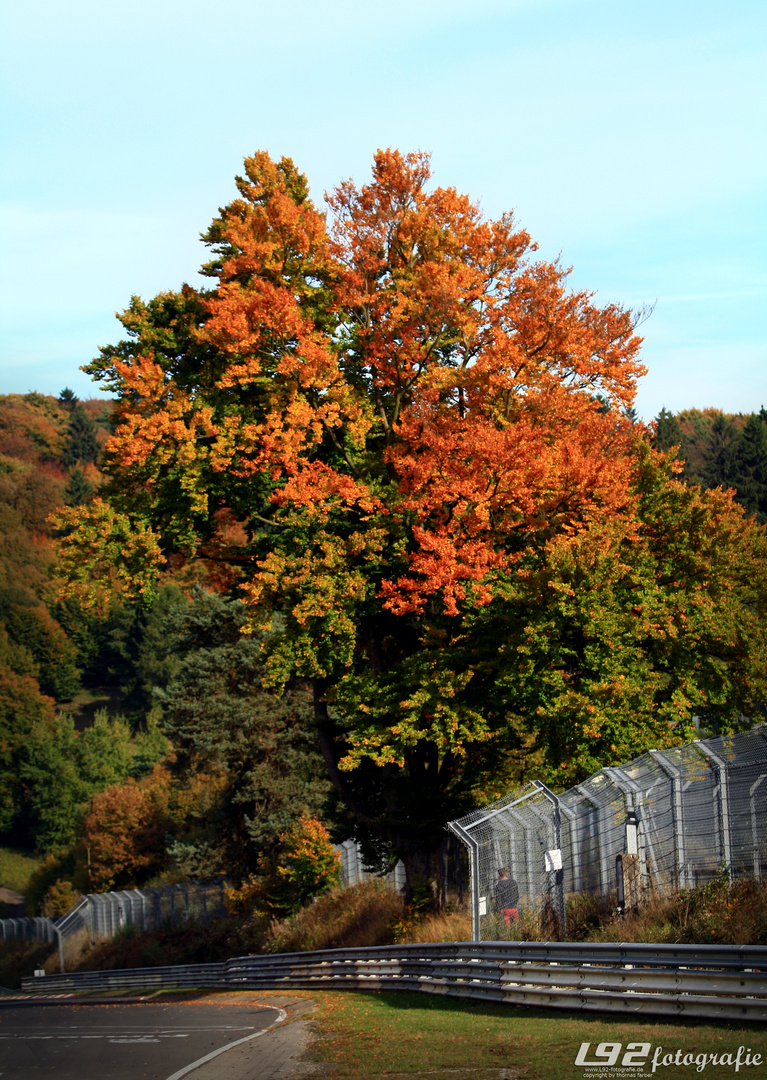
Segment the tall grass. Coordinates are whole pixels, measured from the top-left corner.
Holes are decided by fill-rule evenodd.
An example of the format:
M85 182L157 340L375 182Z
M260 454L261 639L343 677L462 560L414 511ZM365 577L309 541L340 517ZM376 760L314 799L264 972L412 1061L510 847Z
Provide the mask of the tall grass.
M402 900L397 892L376 879L370 879L350 888L338 888L320 898L283 922L274 924L265 943L266 951L273 953L335 948L376 946L392 943L394 936L394 929L403 912Z
M585 935L586 940L706 944L750 944L767 945L767 883L744 880L731 883L726 876L721 876L693 890L679 893L667 899L652 898L636 912L621 918L609 916Z

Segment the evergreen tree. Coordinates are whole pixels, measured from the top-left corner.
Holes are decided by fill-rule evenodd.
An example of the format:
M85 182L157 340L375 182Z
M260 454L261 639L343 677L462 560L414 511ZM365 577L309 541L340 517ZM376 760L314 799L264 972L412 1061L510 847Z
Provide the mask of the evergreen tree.
M706 488L728 487L732 486L732 458L737 435L737 430L731 418L722 412L716 412L710 426L704 453L704 459L700 479Z
M741 503L749 514L755 514L760 523L767 524L767 411L762 407L759 413L752 414L748 419L732 449L730 465L730 482L737 490L737 501Z
M79 400L76 394L70 388L66 387L60 392L58 400L61 407L71 412L78 404Z
M177 673L166 688L156 693L163 710L163 724L178 754L181 768L190 773L209 772L223 779L217 818L214 814L210 836L220 845L228 872L243 873L253 869L259 852L272 852L280 838L303 813L316 814L323 805L329 788L312 728L312 700L305 689L293 689L280 696L262 686L261 644L256 637L241 633L248 613L244 603L223 598L198 589L189 608L172 611L166 623L168 649L180 658Z
M676 416L669 411L663 406L655 421L656 429L652 441L655 448L664 452L669 450L673 447L682 447L684 442L683 432Z
M71 468L79 464L95 463L98 455L98 444L96 436L96 426L79 403L72 411L66 434L62 458L64 465Z
M72 507L80 506L88 502L92 496L93 492L93 487L87 479L81 469L75 467L70 474L69 480L64 492L66 505Z
M42 692L61 702L70 701L80 688L79 672L76 665L76 649L63 630L42 605L30 606L16 604L6 613L5 624L10 640L28 650L37 665L37 675Z
M168 648L164 629L166 619L175 608L185 608L187 603L182 591L174 583L159 588L152 604L128 603L117 605L102 623L98 655L91 661L90 676L119 687L132 721L144 720L154 704L154 690L165 686L177 667L177 659L174 651Z

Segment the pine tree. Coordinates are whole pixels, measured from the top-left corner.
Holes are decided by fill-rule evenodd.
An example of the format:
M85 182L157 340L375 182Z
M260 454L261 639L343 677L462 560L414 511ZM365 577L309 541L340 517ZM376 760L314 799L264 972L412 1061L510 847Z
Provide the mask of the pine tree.
M209 834L223 852L227 869L241 874L253 869L259 852L272 852L283 834L305 813L315 816L324 804L330 786L323 777L323 764L312 729L312 701L307 691L299 688L280 696L262 687L261 645L256 637L241 633L248 612L245 604L196 589L191 607L170 612L166 625L166 648L180 658L177 674L157 696L163 710L163 724L176 749L182 769L192 774L207 771L224 778L218 812L209 823Z
M751 414L732 449L730 468L730 482L737 490L737 501L741 503L750 514L756 514L758 521L763 524L767 523L767 411L762 407L759 413Z
M71 472L67 486L64 493L66 505L72 507L80 506L88 502L92 496L93 492L93 486L87 479L82 470L78 468L74 468Z
M60 392L58 400L61 407L71 412L77 405L79 400L77 396L70 388L66 387Z
M656 429L652 441L655 448L661 451L669 451L673 446L682 447L684 440L682 430L677 417L663 406L655 421Z
M701 479L704 486L709 488L722 487L727 488L732 486L732 459L734 447L737 437L737 430L731 418L723 413L717 412L710 426L707 442L704 452L704 461L701 473Z
M96 436L96 425L90 420L81 405L77 405L72 412L67 430L62 458L63 463L70 468L80 464L96 463L98 454L98 444Z

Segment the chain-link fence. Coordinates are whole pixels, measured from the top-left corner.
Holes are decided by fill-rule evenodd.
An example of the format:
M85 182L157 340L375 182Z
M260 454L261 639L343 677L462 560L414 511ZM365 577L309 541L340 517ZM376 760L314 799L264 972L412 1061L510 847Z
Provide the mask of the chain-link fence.
M405 888L405 870L404 865L400 859L391 871L385 875L369 870L365 864L361 846L355 841L350 839L334 846L339 855L341 866L341 883L346 886L352 886L372 878L382 878L392 887L399 891Z
M472 893L472 927L474 940L513 939L519 932L516 915L508 916L509 885L503 885L502 870L518 889L517 913L529 913L549 924L553 935L564 932L565 894L587 892L608 896L615 890L617 902L629 907L649 891L661 896L696 886L724 871L734 878L767 876L767 728L767 724L745 733L702 740L663 751L651 750L626 765L604 769L559 797L536 781L497 802L448 824L451 831L465 843L470 857Z
M137 890L125 890L85 896L66 914L55 919L36 917L0 920L0 942L20 940L45 942L57 939L60 945L79 931L87 931L93 943L99 939L111 938L120 930L130 924L140 930L154 930L167 923L193 919L206 923L211 919L221 918L226 914L223 883L209 884L185 884Z

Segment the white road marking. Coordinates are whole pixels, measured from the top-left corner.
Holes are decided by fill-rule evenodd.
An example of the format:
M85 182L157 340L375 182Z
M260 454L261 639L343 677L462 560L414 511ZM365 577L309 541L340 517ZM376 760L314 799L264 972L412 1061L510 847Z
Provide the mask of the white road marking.
M111 1038L108 1041L112 1044L136 1044L140 1043L144 1044L149 1043L158 1043L162 1040L158 1038L144 1037L135 1038L123 1037Z
M202 1065L234 1047L261 1036L283 1022L287 1019L287 1011L277 1008L278 1016L274 1022L264 1029L228 1044L208 1054L171 1075L167 1080L179 1080Z
M190 1031L188 1027L158 1029L154 1027L144 1032L134 1027L121 1029L114 1029L110 1034L115 1036L122 1035L140 1036L144 1034L159 1035L163 1037L189 1037ZM73 1038L101 1038L109 1036L102 1034L79 1034L71 1032L60 1033L55 1030L51 1033L25 1035L21 1033L12 1034L0 1033L0 1039L27 1038L32 1039L62 1037ZM225 1031L253 1031L255 1025L216 1025L208 1027L194 1027L193 1032L210 1031L216 1032Z
M154 1032L150 1033L116 1033L94 1034L87 1035L83 1034L32 1034L26 1035L22 1033L11 1035L1 1034L0 1040L21 1040L25 1041L58 1039L63 1040L82 1040L107 1039L112 1042L119 1041L159 1041L163 1039L186 1038L190 1033L170 1033Z

